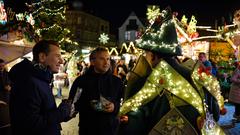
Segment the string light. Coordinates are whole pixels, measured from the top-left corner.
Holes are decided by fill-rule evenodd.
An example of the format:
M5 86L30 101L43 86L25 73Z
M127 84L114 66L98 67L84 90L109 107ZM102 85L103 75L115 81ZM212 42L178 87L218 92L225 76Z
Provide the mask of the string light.
M182 24L187 25L187 22L188 20L185 15L183 15L181 20Z
M169 27L174 26L174 21L172 19L165 22L161 25L160 29L159 29L155 32L149 32L145 33L144 38L142 35L142 38L136 40L136 44L140 47L138 48L144 47L148 47L155 48L157 50L161 50L166 53L176 53L176 49L179 44L178 43L173 41L168 43L167 42L163 42L162 40L164 37L166 33L166 27Z
M123 115L130 111L135 111L141 106L148 103L149 102L157 96L164 90L166 90L183 99L188 103L195 107L201 115L204 115L204 111L202 99L198 92L191 86L187 80L186 80L165 61L161 61L157 66L158 67L154 68L143 87L140 91L131 98L124 102L121 108L120 109L120 115Z
M224 99L221 94L220 87L219 83L217 79L211 75L209 75L204 72L199 73L199 68L200 64L198 62L195 67L195 70L193 71L192 78L197 86L198 86L198 90L199 89L204 86L211 94L217 101L220 108L221 109L225 108L224 107Z
M154 6L149 6L147 9L147 19L148 19L150 24L153 24L157 18L158 18L160 14L160 10L159 6L153 5Z
M109 53L111 56L114 51L117 56L119 55L119 54L116 47L115 47L110 50L112 51L109 51Z

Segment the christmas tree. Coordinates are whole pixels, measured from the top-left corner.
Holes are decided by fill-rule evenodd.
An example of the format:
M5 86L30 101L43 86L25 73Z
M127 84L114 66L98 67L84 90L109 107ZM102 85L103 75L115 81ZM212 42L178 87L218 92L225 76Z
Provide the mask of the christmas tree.
M66 6L66 0L35 0L35 3L29 4L26 5L29 7L29 14L27 18L27 21L33 26L35 33L38 37L38 40L42 39L58 41L60 44L62 49L66 51L71 51L76 48L77 42L73 42L71 39L71 34L70 30L66 28L65 24L66 20L65 16Z

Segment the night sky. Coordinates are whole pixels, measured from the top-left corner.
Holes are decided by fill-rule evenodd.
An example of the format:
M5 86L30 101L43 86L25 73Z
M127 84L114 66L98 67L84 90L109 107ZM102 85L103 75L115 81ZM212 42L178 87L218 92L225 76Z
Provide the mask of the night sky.
M240 0L78 0L82 2L82 9L90 13L100 17L110 22L112 29L117 30L124 22L133 10L139 18L146 18L147 5L155 4L159 5L161 10L168 6L170 6L173 12L178 12L178 18L181 19L182 15L186 15L186 17L190 19L193 14L198 21L197 25L210 25L214 26L214 25L217 20L218 25L222 25L224 19L227 24L231 24L232 20L233 13L236 9L240 9ZM17 12L21 11L25 9L24 3L32 0L4 0L6 5L14 8ZM73 1L78 1L76 0L68 0L68 2Z
M236 9L240 9L240 0L110 0L112 1L106 0L83 0L83 4L94 11L95 11L95 14L105 18L105 19L109 19L109 21L118 23L122 24L129 14L133 11L135 12L137 16L144 18L146 18L146 14L147 6L148 5L156 4L159 5L161 10L168 6L170 6L174 12L178 12L179 16L179 20L184 13L189 19L193 14L196 17L199 22L199 24L214 24L214 23L216 19L220 21L223 16L227 22L231 22L228 20L232 20L230 16Z

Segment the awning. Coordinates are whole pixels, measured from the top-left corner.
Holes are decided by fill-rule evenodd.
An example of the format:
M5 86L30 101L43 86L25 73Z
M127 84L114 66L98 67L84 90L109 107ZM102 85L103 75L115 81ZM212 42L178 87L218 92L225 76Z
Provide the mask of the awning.
M15 45L8 42L2 41L0 41L0 58L2 59L7 63L11 62L16 59L19 58L32 51L32 47L34 46L28 45Z

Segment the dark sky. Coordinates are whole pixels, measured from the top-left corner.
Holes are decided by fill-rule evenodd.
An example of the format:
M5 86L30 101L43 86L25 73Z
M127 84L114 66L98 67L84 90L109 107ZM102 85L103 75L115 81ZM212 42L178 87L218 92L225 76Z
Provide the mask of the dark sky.
M173 9L171 10L178 12L181 18L182 14L186 14L190 18L194 14L199 22L214 22L215 19L221 19L222 16L227 17L232 14L232 12L236 9L240 9L240 0L185 0L110 0L82 0L85 7L86 6L96 12L95 13L112 21L116 22L119 20L120 22L122 18L126 18L133 10L139 17L145 17L146 12L147 8L147 5L155 4L159 5L161 10L168 6L169 6Z
M233 12L237 9L240 9L240 0L68 0L68 2L73 1L81 1L83 4L83 9L110 22L114 28L112 29L116 29L122 25L132 11L134 11L139 18L146 18L147 5L155 4L159 5L161 10L168 6L170 6L173 11L179 13L178 17L180 20L184 13L189 20L193 14L198 21L197 25L214 25L216 19L218 24L222 24L223 16L228 25L230 22L231 24ZM10 6L17 10L24 10L24 2L32 0L4 0L6 6Z
M172 11L179 13L178 17L180 20L184 13L189 20L193 14L198 21L197 25L210 25L214 26L217 19L218 25L221 25L223 21L221 20L225 20L228 24L232 22L233 13L236 9L240 9L240 0L82 0L83 5L84 9L90 10L94 14L103 18L111 22L113 26L117 28L121 26L133 10L139 18L146 18L147 5L155 4L159 5L161 10L169 6L171 7ZM226 19L221 19L224 17Z

